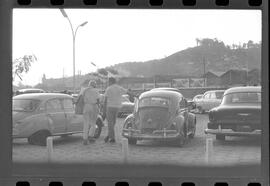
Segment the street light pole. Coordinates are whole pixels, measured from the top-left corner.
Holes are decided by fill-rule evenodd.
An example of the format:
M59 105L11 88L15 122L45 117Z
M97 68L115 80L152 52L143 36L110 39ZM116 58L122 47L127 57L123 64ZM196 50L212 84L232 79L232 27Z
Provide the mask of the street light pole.
M73 92L75 95L76 87L76 82L75 75L76 77L75 71L76 73L75 68L75 46L76 36L78 28L83 26L87 24L88 22L86 21L81 24L77 26L75 32L74 31L72 24L69 18L64 9L60 9L61 13L62 13L63 17L67 18L67 19L69 22L71 29L72 33L73 45Z

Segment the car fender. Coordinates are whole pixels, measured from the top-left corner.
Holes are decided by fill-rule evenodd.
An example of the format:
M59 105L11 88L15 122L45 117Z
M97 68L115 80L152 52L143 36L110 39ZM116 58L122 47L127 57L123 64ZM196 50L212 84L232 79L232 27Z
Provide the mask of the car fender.
M130 122L134 122L134 116L135 115L132 114L128 115L124 121L124 123L123 128L126 129L127 129L127 124Z
M26 118L23 121L23 123L21 127L20 134L18 134L22 137L28 137L37 132L38 131L42 130L46 130L51 131L49 127L47 118L42 114L38 115L37 115Z
M184 127L185 121L185 119L183 115L178 115L175 119L177 131L182 135L184 135L184 129L185 125Z
M192 127L196 126L196 115L192 113L188 113L188 121L187 119L188 123L189 129L191 125Z

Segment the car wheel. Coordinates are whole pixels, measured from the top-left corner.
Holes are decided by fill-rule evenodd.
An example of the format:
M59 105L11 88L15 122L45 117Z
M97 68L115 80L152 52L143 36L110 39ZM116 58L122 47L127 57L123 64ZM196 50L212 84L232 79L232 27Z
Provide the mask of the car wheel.
M38 131L28 138L29 145L30 144L44 146L46 146L46 141L48 136L50 136L50 132L48 131Z
M128 138L128 143L131 145L136 145L137 143L137 139L134 139Z
M225 135L216 135L216 140L225 141Z

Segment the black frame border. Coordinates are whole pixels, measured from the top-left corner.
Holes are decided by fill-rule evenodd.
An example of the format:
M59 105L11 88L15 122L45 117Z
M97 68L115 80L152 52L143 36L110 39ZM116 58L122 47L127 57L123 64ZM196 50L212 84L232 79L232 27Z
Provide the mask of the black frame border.
M66 184L75 181L85 181L89 180L104 183L101 181L111 181L115 182L123 180L128 180L142 183L146 180L151 181L159 181L165 184L178 183L188 181L210 185L214 185L213 179L217 181L221 180L238 185L247 185L247 183L255 181L265 185L269 185L269 85L269 63L268 12L268 0L262 0L262 5L258 6L249 6L248 0L230 0L228 6L217 6L214 0L197 0L195 6L184 6L181 0L163 0L162 6L151 6L148 0L132 0L128 6L118 6L116 0L98 0L96 5L84 5L83 0L65 0L63 5L55 6L51 4L50 0L32 0L31 4L26 6L19 5L16 0L0 0L0 46L0 85L1 89L0 104L0 116L1 120L0 129L0 145L1 149L0 156L0 183L12 183L17 181L46 182L49 180L59 180ZM11 113L12 105L12 14L13 8L87 8L140 9L221 9L262 10L262 89L263 93L262 112L263 126L262 135L261 166L257 165L253 165L229 167L207 167L161 166L157 165L153 166L138 165L117 165L101 164L92 166L80 164L55 164L51 165L45 164L26 164L12 163L12 146L11 129L12 117ZM76 169L76 174L73 173ZM112 171L117 169L119 171Z

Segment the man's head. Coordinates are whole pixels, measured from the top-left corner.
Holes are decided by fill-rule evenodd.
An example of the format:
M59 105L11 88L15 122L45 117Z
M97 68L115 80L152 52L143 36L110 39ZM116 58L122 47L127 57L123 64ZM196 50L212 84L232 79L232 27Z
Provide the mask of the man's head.
M110 77L109 80L109 85L112 85L116 83L116 79L112 77Z
M96 82L94 81L89 81L89 82L88 86L91 87L96 88Z

